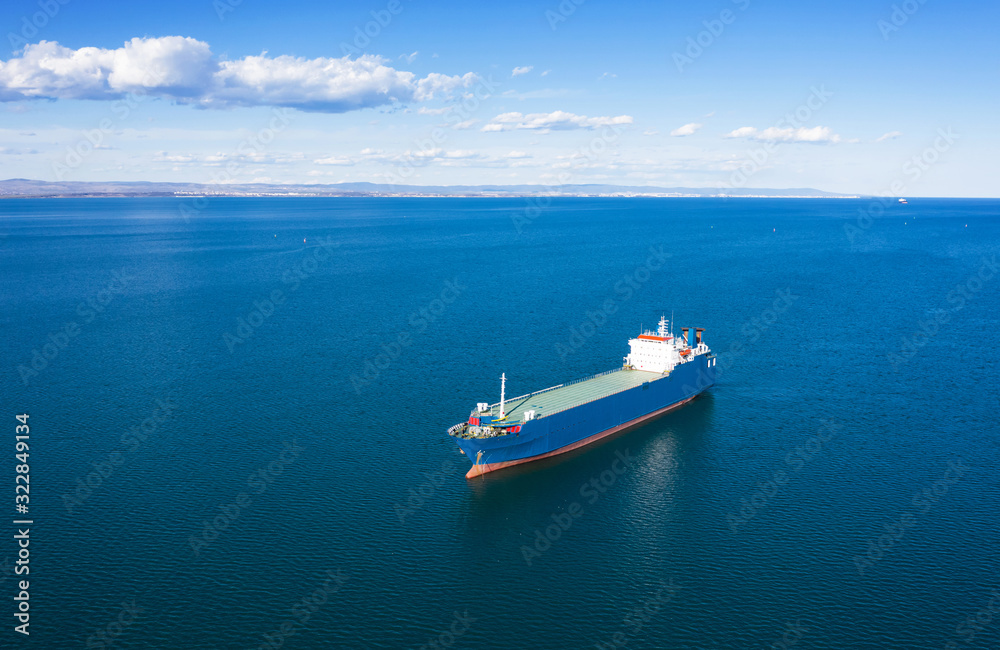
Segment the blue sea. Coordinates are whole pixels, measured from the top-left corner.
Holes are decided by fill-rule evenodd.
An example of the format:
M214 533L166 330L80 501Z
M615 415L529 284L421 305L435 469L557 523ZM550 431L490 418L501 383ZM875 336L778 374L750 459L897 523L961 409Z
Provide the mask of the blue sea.
M670 648L1000 648L1000 379L1000 200L912 199L907 206L870 200L581 198L527 199L393 198L119 198L0 201L1 456L9 519L0 524L0 646L47 648ZM502 372L511 396L619 367L629 339L663 315L682 327L699 327L718 358L719 383L683 409L580 451L467 481L468 462L445 432L480 402L498 402ZM15 415L29 414L30 503L26 514L15 512ZM22 602L30 606L29 638L14 631ZM28 562L18 565L18 530L29 528ZM29 580L28 600L17 601L21 580Z

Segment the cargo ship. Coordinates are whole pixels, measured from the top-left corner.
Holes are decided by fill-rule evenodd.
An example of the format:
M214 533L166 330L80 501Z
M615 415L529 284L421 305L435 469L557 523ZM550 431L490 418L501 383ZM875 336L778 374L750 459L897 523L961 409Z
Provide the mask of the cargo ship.
M448 433L473 463L465 478L472 478L490 472L557 455L595 442L605 437L635 426L683 405L714 384L716 358L703 340L703 328L681 328L682 337L674 337L671 323L661 317L657 331L644 331L629 341L630 353L624 357L622 367L510 399L506 399L506 375L501 375L501 397L498 403L478 403L466 421L450 427ZM689 342L689 331L693 329L694 338Z

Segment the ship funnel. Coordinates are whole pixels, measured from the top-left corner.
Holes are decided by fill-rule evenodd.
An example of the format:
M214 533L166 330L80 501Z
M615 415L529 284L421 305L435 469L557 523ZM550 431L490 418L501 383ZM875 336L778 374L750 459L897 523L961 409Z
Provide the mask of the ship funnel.
M695 328L695 334L696 346L701 344L702 340L702 335L704 331L704 328Z
M682 334L682 338L685 345L688 345L688 332L690 328L686 327L682 327L684 328L681 328Z

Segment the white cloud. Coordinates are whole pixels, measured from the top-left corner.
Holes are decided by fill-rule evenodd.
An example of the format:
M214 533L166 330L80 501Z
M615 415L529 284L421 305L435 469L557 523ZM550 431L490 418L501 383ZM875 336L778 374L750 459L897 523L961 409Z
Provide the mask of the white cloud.
M728 138L750 138L758 141L773 142L831 143L841 142L841 136L833 133L830 127L817 126L812 128L800 127L787 127L783 128L772 127L759 131L754 127L741 127L725 135Z
M810 128L802 127L796 128L790 127L784 128L770 127L756 135L755 139L763 141L786 142L810 142L815 143L826 142L835 143L840 141L840 136L833 133L829 127L820 126Z
M16 57L0 62L0 102L30 99L81 99L110 100L137 93L207 108L228 108L236 106L275 106L334 113L400 102L423 101L471 85L477 78L471 73L456 77L433 72L420 80L411 72L395 70L380 56L305 59L286 55L270 57L266 53L230 60L214 58L207 43L189 37L171 36L156 38L133 38L118 49L87 47L74 50L47 40L27 46Z
M546 70L541 73L540 72L540 76L544 77L548 75L551 71L550 68L549 70Z
M650 136L657 135L660 133L656 130L655 129L651 130L647 130L643 131L643 135Z
M483 156L477 152L470 150L455 150L443 152L442 158L460 159L481 158Z
M881 142L887 140L896 139L903 134L899 131L892 131L884 134L876 139L876 142Z
M670 132L671 136L681 137L691 135L703 126L701 123L688 123Z
M508 159L519 159L530 158L532 154L522 151L514 150L504 155L503 158Z
M433 163L446 166L457 164L458 161L483 160L487 158L482 154L472 150L446 150L439 147L416 150L408 150L401 152L386 152L380 149L373 149L367 148L360 151L365 160L389 164L410 163L424 165Z
M616 73L604 72L599 78L599 79L612 78L617 78L617 74Z
M48 41L25 46L18 56L0 64L0 100L7 101L38 98L103 99L120 96L129 91L142 91L152 88L161 88L176 96L188 95L200 86L204 86L219 69L219 64L213 60L207 44L193 39L173 36L155 39L133 39L117 50L88 47L73 50Z
M485 157L481 154L471 150L445 150L441 148L433 148L431 149L423 149L415 151L407 150L401 154L385 156L385 160L396 162L403 161L412 160L420 162L435 162L459 160L481 159Z
M511 76L514 77L521 75L526 74L533 70L533 66L521 66L515 67L512 71Z
M415 51L408 55L404 54L399 56L399 58L405 61L410 64L414 61L419 53L419 51Z
M447 95L459 87L469 87L479 78L471 72L461 76L450 76L438 73L431 73L426 77L417 81L413 98L419 101L423 101L434 98L438 94Z
M455 130L465 130L470 129L480 121L477 119L470 119L464 121L453 124L452 127Z
M591 129L603 126L632 124L633 118L627 115L615 116L588 117L562 111L555 111L551 113L534 113L525 115L519 112L511 112L498 115L481 129L486 132L522 129L547 131L552 130Z
M432 108L422 107L418 110L418 114L425 115L441 115L447 113L452 110L452 107Z
M175 164L192 163L199 163L206 166L221 166L226 163L234 162L260 164L281 164L302 162L305 158L303 153L271 154L252 150L248 153L235 153L217 152L213 154L170 154L161 150L151 157L150 161Z
M157 162L182 163L198 162L199 160L195 155L170 155L165 152L160 152L151 159Z
M323 158L317 159L313 161L315 164L324 165L354 165L353 161L345 157L330 156Z

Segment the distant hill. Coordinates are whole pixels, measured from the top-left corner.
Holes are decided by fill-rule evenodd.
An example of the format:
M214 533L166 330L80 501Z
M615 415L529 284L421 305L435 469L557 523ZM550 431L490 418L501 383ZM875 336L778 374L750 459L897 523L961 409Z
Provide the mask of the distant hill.
M197 195L220 196L450 196L460 197L519 196L628 196L707 197L836 198L859 198L855 195L840 194L809 188L771 189L751 188L697 188L611 185L605 184L539 185L465 185L431 186L378 184L365 182L329 184L273 184L257 183L235 184L209 184L157 182L52 182L24 179L0 180L0 198L35 197L97 197L186 196Z

